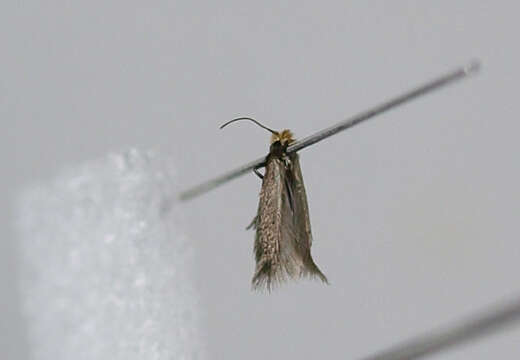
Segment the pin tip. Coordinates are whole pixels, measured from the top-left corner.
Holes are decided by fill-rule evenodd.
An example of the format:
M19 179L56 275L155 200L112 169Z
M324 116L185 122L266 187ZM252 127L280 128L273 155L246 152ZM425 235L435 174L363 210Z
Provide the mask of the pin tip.
M468 64L464 67L464 71L466 75L471 75L477 73L480 69L481 65L479 60L475 59Z

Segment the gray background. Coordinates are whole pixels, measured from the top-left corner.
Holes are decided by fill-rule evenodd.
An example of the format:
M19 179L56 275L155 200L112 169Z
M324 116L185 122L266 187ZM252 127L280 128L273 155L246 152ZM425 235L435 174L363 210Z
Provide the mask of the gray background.
M0 344L4 359L25 358L23 325L19 319L15 286L16 271L15 240L10 209L17 190L33 182L51 178L59 169L130 147L155 148L175 158L180 190L266 153L269 134L246 123L219 132L218 124L239 115L251 115L274 128L292 128L298 138L305 136L478 56L484 64L482 74L410 104L301 152L313 227L315 260L329 278L331 286L310 282L290 284L269 295L250 292L253 233L243 231L255 213L260 182L251 174L182 206L183 218L179 220L198 250L197 282L205 305L206 341L212 359L319 358L324 356L356 358L520 292L518 281L520 246L518 239L519 182L517 86L519 73L517 6L514 2L459 1L319 2L208 3L155 1L23 2L3 1L0 7L0 116L2 123L1 232L0 251L1 303ZM520 354L518 328L438 356L444 359L518 358Z

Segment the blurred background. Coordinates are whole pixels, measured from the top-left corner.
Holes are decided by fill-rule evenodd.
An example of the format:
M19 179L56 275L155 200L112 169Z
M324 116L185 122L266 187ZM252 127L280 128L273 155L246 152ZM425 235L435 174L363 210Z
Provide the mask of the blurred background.
M518 230L520 168L518 160L519 111L516 106L519 69L517 3L509 1L495 3L483 1L390 2L338 1L323 3L302 1L245 3L240 1L219 2L159 1L20 2L5 1L0 4L0 116L3 126L0 156L2 160L0 250L0 348L4 359L27 359L26 324L22 321L16 283L18 268L13 209L19 192L35 183L45 183L63 169L130 148L153 149L173 159L179 191L268 153L269 133L244 122L220 131L218 125L236 116L251 116L275 129L290 128L300 139L477 57L484 65L479 75L422 98L300 152L307 191L314 239L313 258L330 280L330 286L307 281L289 284L268 295L249 290L254 266L252 251L254 233L244 231L256 212L260 180L251 173L190 202L177 204L178 223L196 248L195 285L203 302L203 331L210 359L360 357L519 293L520 249ZM513 329L437 356L444 359L519 358L520 329Z

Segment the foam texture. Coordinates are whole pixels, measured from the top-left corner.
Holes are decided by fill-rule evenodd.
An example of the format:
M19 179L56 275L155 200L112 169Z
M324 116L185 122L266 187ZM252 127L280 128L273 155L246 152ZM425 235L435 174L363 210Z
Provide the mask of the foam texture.
M122 359L126 360L205 359L199 321L199 302L191 279L193 251L186 237L174 224L175 215L170 205L173 194L172 169L166 159L154 154L132 150L123 154L115 155L67 170L51 182L30 187L22 193L18 205L18 219L21 281L20 286L32 357L36 360L83 359Z

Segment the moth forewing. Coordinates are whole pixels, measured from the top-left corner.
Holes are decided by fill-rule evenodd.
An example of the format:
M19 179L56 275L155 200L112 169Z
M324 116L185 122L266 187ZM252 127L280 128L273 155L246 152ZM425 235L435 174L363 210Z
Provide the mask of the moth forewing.
M259 203L255 226L256 228L256 234L254 246L256 265L255 273L252 280L253 288L259 288L265 286L270 290L272 282L280 282L284 274L280 269L280 249L282 201L282 194L285 178L285 172L279 163L281 161L272 154L268 154L262 186L260 193Z
M294 198L295 206L295 219L298 230L299 228L300 237L304 240L302 245L310 247L312 243L312 237L309 212L306 193L298 155L295 153L290 155L290 160L292 168L290 174L291 175L290 182Z
M314 262L311 255L312 236L309 211L308 206L306 193L298 155L294 153L289 155L291 167L290 176L289 178L294 200L294 212L293 216L295 229L297 230L296 242L299 246L298 248L303 264L301 276L317 276L324 282L328 283L327 279Z
M288 278L296 279L307 276L318 277L323 281L327 282L326 278L313 261L310 251L312 238L307 200L298 155L294 153L290 155L286 154L287 143L283 144L279 141L274 141L266 160L265 174L263 179L257 216L254 221L256 228L255 248L256 270L253 279L253 288L265 287L270 290L273 285L279 283Z

